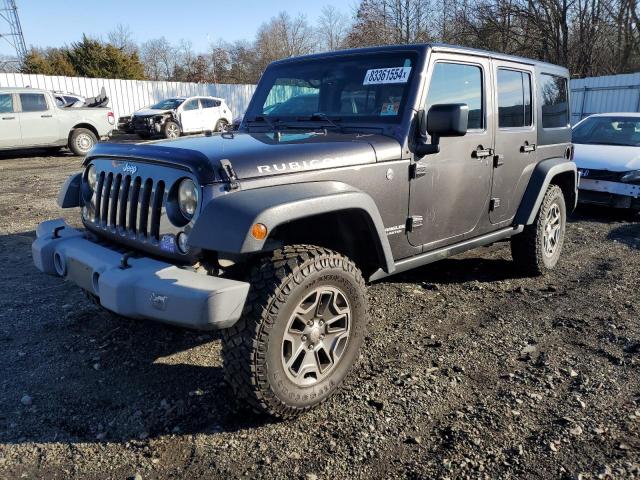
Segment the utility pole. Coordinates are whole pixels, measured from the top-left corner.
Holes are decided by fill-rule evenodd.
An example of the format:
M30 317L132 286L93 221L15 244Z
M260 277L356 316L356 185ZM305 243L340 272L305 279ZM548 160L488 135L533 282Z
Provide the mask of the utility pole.
M13 62L20 64L26 59L27 52L23 34L19 19L15 0L0 0L0 41L4 40L10 45L15 52L16 58ZM4 63L10 63L9 60Z

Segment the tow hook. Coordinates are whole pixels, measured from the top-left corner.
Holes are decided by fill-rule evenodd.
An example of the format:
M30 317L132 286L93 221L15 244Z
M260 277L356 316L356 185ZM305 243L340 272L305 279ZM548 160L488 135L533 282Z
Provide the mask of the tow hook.
M52 238L53 239L55 239L60 238L59 231L63 230L65 227L64 225L56 227L53 231Z

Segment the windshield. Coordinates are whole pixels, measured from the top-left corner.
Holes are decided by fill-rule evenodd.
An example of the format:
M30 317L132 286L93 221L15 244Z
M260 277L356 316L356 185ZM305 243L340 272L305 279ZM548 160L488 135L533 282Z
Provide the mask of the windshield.
M333 121L398 123L402 117L411 82L414 75L417 56L416 52L395 52L387 54L359 55L321 59L313 59L273 66L267 70L257 89L254 102L246 117L250 121L264 116L272 120L283 120L288 123L300 120L309 120L312 115L318 114Z
M184 99L174 98L169 98L171 99L166 99L150 107L151 109L162 110L171 110L176 108L180 106L184 101Z
M608 145L631 146L640 146L640 117L622 117L594 117L588 118L574 128L572 134L572 139L573 143L582 144L595 144Z

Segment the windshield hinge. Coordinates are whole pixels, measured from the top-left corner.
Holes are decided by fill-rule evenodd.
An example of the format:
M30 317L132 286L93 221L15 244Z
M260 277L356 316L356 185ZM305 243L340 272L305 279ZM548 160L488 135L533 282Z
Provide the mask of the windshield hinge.
M235 172L231 163L228 159L221 159L220 162L222 169L223 176L225 180L228 184L228 190L232 190L239 189L240 185Z
M427 166L424 164L420 162L416 162L410 165L410 179L415 179L423 176L427 174Z
M418 215L414 215L416 216L412 216L408 217L406 225L406 231L408 232L412 232L419 228L423 226L423 217Z

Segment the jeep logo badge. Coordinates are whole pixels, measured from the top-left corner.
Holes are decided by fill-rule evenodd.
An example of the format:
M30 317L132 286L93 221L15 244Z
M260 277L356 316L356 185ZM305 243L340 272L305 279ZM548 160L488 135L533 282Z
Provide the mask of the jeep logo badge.
M137 169L137 167L128 163L124 163L126 164L122 167L123 172L125 173L129 173L132 175L136 173Z

